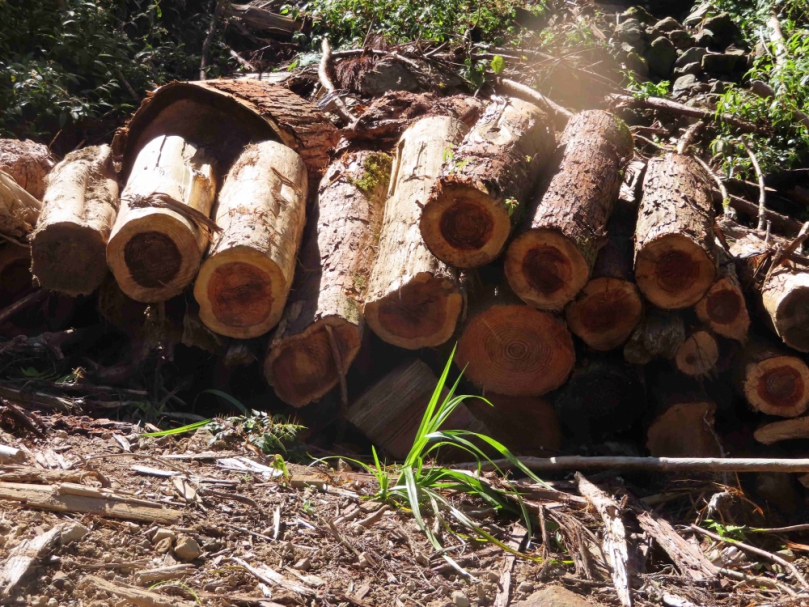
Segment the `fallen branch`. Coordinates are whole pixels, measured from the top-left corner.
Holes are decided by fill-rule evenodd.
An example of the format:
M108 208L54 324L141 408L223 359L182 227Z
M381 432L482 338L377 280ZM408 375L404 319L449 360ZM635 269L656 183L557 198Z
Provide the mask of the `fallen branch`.
M699 121L688 127L688 128L678 142L677 147L677 154L686 154L689 148L701 133L704 128L704 121Z
M763 175L757 158L745 139L741 137L742 144L751 160L753 166L758 180L759 192L758 215L758 224L757 229L763 231L766 226L766 188Z
M658 472L781 472L802 473L809 472L809 459L730 458L697 458L598 456L561 456L552 458L529 457L517 458L520 463L534 471L608 470L638 470ZM482 470L512 469L516 466L509 459L500 459L481 464ZM455 465L457 469L476 470L480 464L471 462Z
M500 92L512 95L532 103L538 104L556 117L557 121L557 126L563 129L567 122L574 114L565 108L551 100L537 91L523 84L507 79L499 79L498 86Z
M319 65L318 74L320 82L326 91L333 97L335 104L337 113L350 124L354 122L355 118L337 92L331 76L332 70L331 59L332 61L332 54L329 42L327 38L323 38L322 47L323 52L321 61Z
M769 16L767 21L767 25L770 29L770 39L775 48L775 53L776 65L779 70L785 68L788 58L788 52L786 43L777 14L773 10Z
M765 209L765 216L767 220L772 222L773 227L784 233L797 234L800 230L802 226L801 222L768 209ZM739 213L749 217L757 217L759 212L758 205L736 195L730 194L728 196L729 201L728 205ZM715 200L722 201L724 197L720 190L716 188L713 192Z

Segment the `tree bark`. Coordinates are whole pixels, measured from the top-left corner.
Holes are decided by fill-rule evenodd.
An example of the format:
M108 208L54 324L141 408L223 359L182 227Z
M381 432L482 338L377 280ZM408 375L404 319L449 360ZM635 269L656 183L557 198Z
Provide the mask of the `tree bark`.
M679 346L674 359L677 369L686 375L696 377L702 377L714 371L719 357L719 349L715 338L708 330L695 330Z
M506 275L512 288L523 301L540 309L559 310L577 294L587 283L599 250L603 245L603 233L618 197L623 169L633 149L632 138L624 123L607 112L599 111L584 111L572 117L561 138L561 162L547 189L530 216L529 229L518 236L508 247L505 261Z
M121 208L112 230L107 249L107 262L122 290L131 298L146 303L164 301L182 292L196 276L208 239L203 225L197 223L199 214L208 219L216 190L214 167L203 151L178 136L158 136L140 151L121 198Z
M322 181L306 244L300 256L300 265L290 299L278 328L273 336L264 366L265 377L281 399L294 406L302 406L321 397L336 385L347 372L360 348L365 325L361 310L366 285L375 260L386 195L390 178L391 158L386 153L356 152L345 156L330 166ZM332 340L339 352L333 351Z
M685 325L681 313L653 308L648 308L643 320L630 337L624 347L624 357L627 362L636 365L643 365L658 357L673 359L686 337Z
M713 228L714 214L711 196L700 166L690 157L670 153L666 157L650 159L643 185L643 198L639 209L635 243L635 275L638 286L649 301L662 308L672 309L692 306L702 298L716 278Z
M524 454L536 454L559 451L562 441L562 432L557 414L552 405L541 397L525 396L510 396L494 393L488 393L483 396L491 405L477 398L466 399L465 404L472 414L488 428L492 437L501 442L513 452Z
M739 373L742 390L751 408L764 413L784 417L797 417L806 411L809 400L809 367L799 358L762 340L754 340L749 343L743 351L739 360Z
M200 317L204 324L217 333L237 338L251 338L266 333L280 320L294 276L296 259L306 219L307 176L306 167L298 154L284 145L271 141L250 145L232 167L220 193L216 213L216 223L223 229L214 239L199 273L194 289L194 295L200 306Z
M30 270L30 249L12 244L0 245L0 309L4 309L16 301L36 290Z
M106 259L106 247L119 207L118 186L113 169L110 146L105 145L85 148L68 154L49 175L41 215L31 239L32 272L43 288L61 292L71 296L90 294L100 286L107 274Z
M20 186L35 198L41 201L45 192L47 175L53 168L55 163L47 147L29 140L22 141L11 139L0 139L0 170L5 172Z
M555 147L555 136L547 115L534 105L514 98L501 98L490 104L478 122L443 164L441 174L424 207L420 222L421 233L428 248L441 260L454 267L467 268L484 265L499 256L513 227L523 215L523 206L540 173L548 163Z
M20 245L24 245L27 235L33 230L41 211L42 203L23 188L8 174L0 170L0 241L9 240Z
M709 289L705 295L697 304L695 308L699 320L707 325L716 333L743 343L747 341L750 320L744 295L737 274L735 262L721 247L717 246L717 257L719 264L718 279Z
M570 330L592 348L601 351L611 350L624 344L643 317L643 304L638 290L634 283L632 268L632 242L635 226L635 211L628 205L619 205L607 225L607 242L598 255L591 279L567 307L565 313Z
M369 283L364 310L366 320L373 331L386 342L408 349L441 345L453 334L463 301L457 272L436 258L423 243L418 227L421 209L440 170L445 152L460 141L467 130L464 124L450 117L428 117L417 122L404 133L398 145L398 154L392 170L391 187L381 230L378 256Z

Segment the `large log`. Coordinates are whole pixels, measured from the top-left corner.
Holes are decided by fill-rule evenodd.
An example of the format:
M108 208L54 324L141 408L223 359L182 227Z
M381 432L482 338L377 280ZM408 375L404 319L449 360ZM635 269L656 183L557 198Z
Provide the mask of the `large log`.
M34 291L33 278L30 271L30 248L13 244L0 245L0 309L3 309Z
M35 198L41 200L44 194L46 185L45 178L55 165L54 161L47 146L28 140L0 139L0 170L6 173L20 186Z
M454 267L467 268L484 265L499 256L513 227L524 214L523 206L539 175L550 159L555 145L555 137L548 116L534 105L514 98L499 98L490 104L479 120L457 148L447 155L441 174L422 211L420 229L426 245L438 258Z
M508 247L505 264L507 278L512 288L523 301L538 308L556 310L563 308L587 283L599 250L603 244L603 233L618 197L623 169L633 149L632 138L625 124L611 114L601 111L584 111L573 117L567 125L560 142L561 158L558 171L551 180L548 188L531 214L527 230L519 235Z
M751 340L742 352L739 361L739 378L742 390L751 408L767 414L783 417L797 417L805 412L809 403L809 368L803 360L764 340Z
M637 285L649 301L659 307L668 309L689 307L697 303L713 283L717 274L713 230L714 213L711 196L701 168L692 158L677 154L670 154L649 161L643 185L643 196L638 214L635 243L635 273Z
M562 386L575 365L575 353L571 336L564 322L553 314L535 309L522 303L505 285L477 293L469 307L468 317L459 340L455 362L460 369L465 369L465 378L484 390L512 396L541 395Z
M552 405L543 398L532 396L510 396L494 393L488 393L484 396L488 403L476 398L467 399L464 403L471 413L489 429L491 436L502 443L513 452L523 454L539 454L547 451L555 452L560 448L562 441L562 432L557 414Z
M293 280L297 253L306 219L307 175L306 168L298 153L272 140L248 146L232 167L220 192L216 212L216 223L223 229L214 238L195 284L194 295L200 306L200 318L212 331L235 338L252 338L266 333L279 322Z
M103 145L85 148L68 154L48 176L42 210L36 228L31 237L32 272L43 288L58 291L71 296L90 294L100 286L107 274L106 249L109 236L118 211L118 186L113 168L110 146Z
M719 264L718 279L708 290L704 297L698 302L695 308L698 318L705 323L716 333L743 343L747 340L750 320L745 299L737 274L735 260L722 248L717 246L717 257Z
M714 371L719 357L719 349L716 339L709 330L698 329L691 332L679 346L674 358L675 366L686 375L696 377L703 377Z
M436 258L424 244L418 226L421 209L440 170L445 152L460 141L468 129L461 121L446 117L430 117L420 120L407 129L400 140L391 178L391 187L381 230L378 256L369 281L364 310L366 320L370 328L382 339L397 346L410 349L440 345L449 339L453 332L462 307L462 297L457 272Z
M133 299L147 303L164 301L182 292L195 277L208 241L207 227L204 223L210 212L216 189L214 167L204 152L179 136L158 136L141 150L121 197L121 206L107 246L107 262L122 290Z
M264 365L264 376L282 400L294 406L302 406L322 396L337 384L347 372L360 348L364 329L364 320L360 312L366 287L376 256L386 194L390 178L391 158L386 154L370 152L351 153L332 164L322 180L306 243L300 256L300 265L289 302L273 338Z
M632 262L633 246L632 242L635 226L635 211L630 205L619 204L607 225L607 242L598 255L591 279L567 307L565 313L570 330L592 348L601 351L611 350L622 345L627 340L643 317L643 304L634 281Z

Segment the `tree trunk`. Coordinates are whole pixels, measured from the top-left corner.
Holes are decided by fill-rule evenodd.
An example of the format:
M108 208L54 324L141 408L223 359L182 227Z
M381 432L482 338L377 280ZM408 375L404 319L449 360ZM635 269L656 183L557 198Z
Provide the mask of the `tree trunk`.
M428 248L441 260L454 267L469 268L487 264L499 256L513 227L523 215L523 206L540 173L548 163L555 147L554 133L548 117L535 105L514 98L502 98L492 103L463 141L444 162L440 176L425 205L420 220L421 233Z
M27 235L34 229L40 213L42 205L40 201L29 193L8 174L0 170L0 240L10 240L21 245L25 243Z
M305 165L298 154L284 145L271 141L250 145L232 167L220 193L216 213L216 223L223 229L214 238L194 287L194 295L200 306L200 317L204 324L217 333L237 338L249 338L264 334L279 322L288 296L295 270L296 258L306 219L307 174Z
M571 336L564 322L553 314L537 310L520 302L506 285L494 288L484 288L475 295L469 309L468 319L459 338L455 362L460 369L465 369L464 376L475 385L485 390L511 396L535 396L544 394L559 387L566 381L575 363L575 352Z
M158 136L141 150L121 197L121 208L111 234L107 250L107 262L122 290L133 299L146 303L164 301L182 292L195 277L208 241L206 226L198 217L208 220L216 189L214 167L202 151L178 136Z
M745 300L737 274L735 262L721 247L717 246L717 258L719 262L718 280L711 286L705 295L696 305L696 313L701 322L705 323L716 333L743 343L747 341L750 320Z
M541 397L525 396L510 396L494 393L488 393L483 396L491 405L477 398L466 399L464 403L471 413L489 429L491 436L505 445L509 450L525 455L556 454L562 443L562 433L557 414L552 405Z
M652 308L648 308L643 320L630 337L624 348L624 357L627 362L636 365L643 365L658 357L670 359L674 357L686 337L685 325L681 313Z
M321 397L340 382L359 351L364 330L364 321L360 312L365 288L376 257L386 194L390 178L391 158L386 153L358 152L345 156L330 167L322 181L306 244L300 256L300 266L290 300L278 328L273 337L264 366L265 377L281 399L294 406L302 406Z
M607 242L598 255L591 279L567 307L565 313L570 330L594 350L605 351L619 347L627 340L643 317L643 304L635 284L632 269L632 241L635 225L635 210L627 205L619 205L607 225Z
M113 169L110 146L104 145L85 148L68 154L49 175L41 215L31 239L32 261L32 272L43 288L61 292L71 296L90 294L100 286L107 274L106 259L106 247L119 207L118 186Z
M11 139L0 139L0 170L5 172L20 186L35 198L41 200L44 195L46 186L46 177L55 164L50 152L46 146L29 140L22 141Z
M696 377L702 377L714 371L719 357L719 349L715 338L708 330L698 330L691 333L678 347L675 357L675 366L686 375Z
M649 301L662 308L672 309L692 306L702 298L716 278L716 266L713 229L714 214L711 195L701 168L692 158L677 154L669 154L665 157L650 159L643 185L643 198L639 209L635 243L635 273L637 285Z
M585 286L603 242L604 229L616 203L622 179L621 172L632 151L632 138L625 124L606 111L584 111L572 117L561 138L561 163L548 188L531 215L529 229L521 234L510 244L506 253L505 268L509 284L523 301L541 309L559 310Z
M460 141L467 130L463 123L448 117L429 117L416 122L401 137L391 179L391 189L385 210L377 259L370 278L364 310L366 320L373 331L385 341L407 349L436 346L448 340L453 334L463 301L456 271L437 259L424 244L418 228L421 209L435 180L439 174L444 153Z
M743 351L739 360L740 382L744 394L751 408L764 413L784 417L797 417L806 411L809 400L809 367L799 358L791 355L777 347L771 346L767 341L755 340L748 344Z
M34 291L33 278L30 271L30 265L31 261L29 248L11 244L0 245L0 309L3 309Z

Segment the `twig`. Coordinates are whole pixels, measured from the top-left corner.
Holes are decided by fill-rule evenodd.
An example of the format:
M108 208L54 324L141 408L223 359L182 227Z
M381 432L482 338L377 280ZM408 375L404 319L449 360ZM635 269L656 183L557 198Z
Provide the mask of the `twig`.
M704 127L704 122L700 120L689 127L680 139L677 145L677 154L687 154L689 148L700 134Z
M772 262L771 266L771 270L781 264L786 259L792 256L803 244L809 237L809 222L805 222L797 236L785 247L777 253ZM770 222L768 222L769 227Z
M669 146L664 144L658 143L639 134L635 133L632 137L636 140L640 140L656 148L666 151L673 151L676 149L672 146Z
M324 37L322 43L322 50L323 52L321 61L319 65L318 74L320 82L324 89L333 96L337 113L345 120L349 123L353 122L355 117L349 110L341 97L337 94L335 86L331 77L331 67L332 53L328 39Z
M766 213L766 219L772 221L774 227L783 232L795 234L799 233L802 223L794 219L771 210L767 208ZM729 199L730 201L729 206L740 213L750 217L757 217L759 209L756 204L738 196L730 194ZM715 196L719 196L721 201L722 193L718 190L714 190Z
M758 224L757 229L763 231L766 226L766 188L762 172L758 161L755 155L745 139L742 136L741 141L752 163L758 180L759 190L758 217Z
M708 175L715 181L721 193L723 208L726 204L729 205L730 201L730 197L723 180L711 169L709 165L696 155L692 156L696 162L701 165ZM678 153L679 151L679 145L678 147Z
M531 88L523 84L507 79L503 78L499 80L500 87L505 92L532 102L537 103L544 107L556 116L560 121L567 122L574 114L565 108L549 99L545 96Z
M43 289L38 289L10 305L0 311L0 324L26 308L39 302L39 301L47 296L48 292Z
M229 53L231 57L235 59L239 64L249 70L255 70L251 62L245 59L238 53L232 49L229 49Z
M769 578L757 576L751 576L739 571L723 568L717 568L717 572L729 578L771 588L780 590L792 596L797 596L796 592L786 584L782 584Z
M809 531L809 524L799 524L790 526L777 528L753 528L746 530L753 533L771 534L779 533L798 532Z
M809 583L793 564L778 556L764 550L748 544L728 538L724 538L716 534L695 525L690 525L690 529L707 536L718 542L727 542L743 550L770 560L780 565L791 572L793 576L805 589L809 590Z

